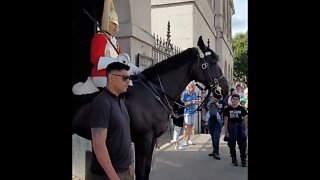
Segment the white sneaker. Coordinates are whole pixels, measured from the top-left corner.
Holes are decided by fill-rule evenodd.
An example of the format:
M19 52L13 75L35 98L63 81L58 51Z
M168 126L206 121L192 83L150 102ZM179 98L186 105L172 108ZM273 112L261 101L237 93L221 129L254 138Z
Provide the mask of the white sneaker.
M179 146L179 150L184 150L187 149L183 146Z
M188 145L187 141L184 141L183 146L187 146Z
M190 140L188 140L187 144L189 145L193 145L193 142Z
M174 146L174 149L178 149L178 147L176 143Z

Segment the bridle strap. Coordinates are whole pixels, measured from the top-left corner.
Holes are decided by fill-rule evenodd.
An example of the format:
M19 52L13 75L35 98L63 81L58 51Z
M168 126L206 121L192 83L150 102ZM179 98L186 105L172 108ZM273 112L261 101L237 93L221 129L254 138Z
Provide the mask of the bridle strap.
M201 65L202 70L208 70L206 71L208 74L209 79L210 77L210 86L212 86L216 87L218 83L218 79L219 81L223 76L223 74L217 79L212 77L212 72L210 68L207 67L209 67L208 63L209 64L205 58L207 56L211 55L211 52L207 52L203 53L201 49L199 47L195 48L197 49L198 55L198 61L199 63L202 59L203 63ZM212 87L211 88L212 90Z

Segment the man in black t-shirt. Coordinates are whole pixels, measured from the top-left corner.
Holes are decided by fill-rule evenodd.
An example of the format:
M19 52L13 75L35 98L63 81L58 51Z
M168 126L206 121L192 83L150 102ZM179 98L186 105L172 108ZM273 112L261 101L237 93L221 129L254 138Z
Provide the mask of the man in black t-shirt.
M132 159L133 155L131 149L130 118L123 100L119 96L119 94L126 92L128 88L130 79L129 72L130 67L120 62L113 62L107 66L106 70L107 82L106 88L93 100L91 107L91 114L90 118L92 138L93 158L92 160L91 171L96 177L92 179L117 179L115 180L123 179L134 180Z
M247 160L246 162L247 154L246 156L247 140L247 136L245 132L245 127L243 117L244 117L248 114L246 110L241 106L239 105L240 97L238 94L233 94L231 97L231 106L228 106L224 111L225 137L229 137L228 144L230 151L230 152L232 159L232 163L235 167L236 166L238 165L236 155L236 143L237 141L239 147L242 166L245 167L247 166Z

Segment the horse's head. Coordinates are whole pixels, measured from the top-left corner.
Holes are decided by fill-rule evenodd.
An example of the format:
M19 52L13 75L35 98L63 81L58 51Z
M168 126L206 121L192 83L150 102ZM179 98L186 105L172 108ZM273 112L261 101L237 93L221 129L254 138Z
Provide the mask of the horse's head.
M216 53L204 44L202 37L203 36L200 36L197 44L199 48L198 51L198 61L199 62L194 65L198 67L193 68L192 75L196 81L197 81L205 85L207 89L211 89L211 90L217 86L218 84L221 88L222 94L225 98L228 94L228 89L229 89L227 81L223 74L221 69L218 64L219 59Z

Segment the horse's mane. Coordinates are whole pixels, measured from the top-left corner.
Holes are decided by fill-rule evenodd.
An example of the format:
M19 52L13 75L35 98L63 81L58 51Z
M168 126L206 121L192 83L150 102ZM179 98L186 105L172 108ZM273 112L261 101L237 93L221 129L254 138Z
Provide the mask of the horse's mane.
M168 59L161 61L161 62L154 65L145 69L142 73L150 79L151 79L155 78L159 73L159 75L164 74L171 71L171 70L176 69L180 67L188 61L194 61L198 53L198 52L197 48L192 47L194 48L189 48L182 52L168 58ZM218 56L212 50L208 48L212 54L213 58L217 63L219 59Z
M188 61L195 60L197 54L195 48L188 48L188 49L182 52L170 57L169 58L158 63L145 69L142 73L150 79L153 79L155 76L156 78L158 73L160 75L172 71L170 70L176 69L180 67Z

